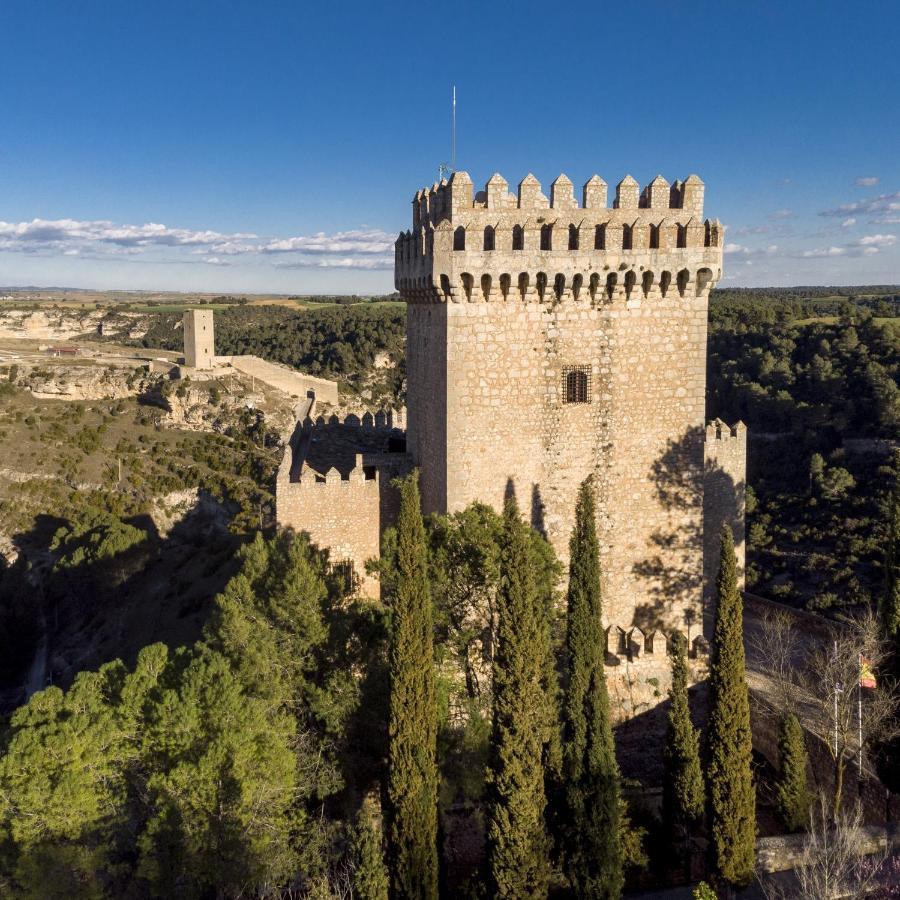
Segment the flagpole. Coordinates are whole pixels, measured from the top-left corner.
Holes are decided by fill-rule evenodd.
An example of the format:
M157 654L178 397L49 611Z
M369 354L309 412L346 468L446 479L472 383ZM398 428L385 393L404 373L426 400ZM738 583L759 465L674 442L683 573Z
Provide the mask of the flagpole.
M838 682L835 682L834 687L834 753L836 762L837 762L838 750ZM835 662L837 662L837 640L834 640L834 646Z
M858 701L858 737L859 741L858 762L858 779L862 782L862 766L863 744L862 717L862 655L860 651L859 657Z

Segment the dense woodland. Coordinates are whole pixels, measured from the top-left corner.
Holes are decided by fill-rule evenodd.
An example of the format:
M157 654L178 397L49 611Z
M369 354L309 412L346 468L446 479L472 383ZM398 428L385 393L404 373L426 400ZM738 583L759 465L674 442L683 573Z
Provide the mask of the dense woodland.
M26 503L1 509L7 527L29 529L17 565L0 571L0 689L14 693L43 634L76 631L89 643L102 635L83 671L50 672L53 684L0 720L0 895L18 897L350 898L579 896L616 900L624 887L683 881L691 848L708 840L707 871L723 890L751 880L759 771L750 754L749 716L733 555L725 535L708 709L690 711L684 644L673 641L661 808L652 785L623 783L616 760L598 622L602 611L591 492L583 490L572 532L568 593L558 592L560 568L551 548L509 502L503 516L479 504L452 516L421 519L414 479L403 483L400 521L384 540L381 602L357 602L340 572L302 538L273 534L268 511L275 456L262 423L250 416L219 435L174 437L162 430L152 403L25 414L23 392L7 372L0 403L19 404L0 427L23 427L50 447L61 437L71 447L60 475L62 494L36 483ZM892 287L876 297L829 289L716 292L710 306L709 415L750 425L748 577L753 591L833 617L852 609L875 608L900 663L900 521L895 444L900 422L900 298ZM403 308L363 303L304 311L237 304L216 316L219 353L252 353L359 384L382 353L394 360L396 400L402 399ZM802 829L808 810L805 749L788 714L782 721L781 774L766 790L778 797L779 828ZM143 515L156 494L184 485L200 488L227 514L228 526L192 523L162 539ZM114 445L125 462L128 490L117 490L119 472L106 472L107 488L79 495L81 469L124 418L132 423L135 440ZM160 313L145 342L178 348L178 317ZM162 643L125 641L131 621L169 627Z
M748 586L759 593L818 611L869 602L877 595L882 583L881 554L886 505L898 471L889 447L900 439L900 300L896 293L878 297L809 297L810 289L799 293L750 290L715 292L711 304L709 342L707 413L732 423L740 419L749 425L751 438L748 454Z

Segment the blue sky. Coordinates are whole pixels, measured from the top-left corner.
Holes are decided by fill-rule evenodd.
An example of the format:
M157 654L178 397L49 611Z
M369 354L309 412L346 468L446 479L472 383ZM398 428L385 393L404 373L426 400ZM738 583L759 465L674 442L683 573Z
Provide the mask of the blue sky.
M165 2L7 2L0 5L0 284L62 285L101 288L284 292L380 292L392 290L392 240L410 221L410 198L449 156L449 85L458 87L458 163L479 185L497 170L514 186L530 170L547 186L562 171L579 186L595 171L613 186L628 172L644 184L659 172L671 181L695 171L706 181L707 213L728 225L725 285L898 283L900 277L900 8L894 2L802 2L464 3Z

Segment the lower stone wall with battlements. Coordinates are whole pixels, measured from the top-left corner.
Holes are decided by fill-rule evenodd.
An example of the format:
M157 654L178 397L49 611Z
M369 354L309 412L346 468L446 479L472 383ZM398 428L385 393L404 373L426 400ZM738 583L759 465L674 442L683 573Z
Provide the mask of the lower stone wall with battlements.
M306 533L314 545L328 551L331 565L348 567L357 594L377 599L381 595L378 578L367 573L365 564L380 557L382 533L396 521L400 495L391 482L410 470L410 462L404 450L403 433L397 426L403 419L403 411L388 411L361 416L308 418L298 423L286 446L276 479L276 521L279 527Z
M348 565L355 589L364 596L379 597L379 581L366 573L365 563L380 556L381 516L381 479L377 469L369 475L361 465L345 479L335 470L320 481L312 475L295 482L279 481L276 497L276 516L279 526L308 534L312 543L329 552L329 561L333 566Z
M704 549L704 605L707 621L711 618L715 593L715 582L720 560L720 544L723 525L728 525L733 533L738 570L738 584L740 589L744 588L746 547L745 532L745 517L747 429L742 421L730 426L717 418L706 426L704 446L703 533Z

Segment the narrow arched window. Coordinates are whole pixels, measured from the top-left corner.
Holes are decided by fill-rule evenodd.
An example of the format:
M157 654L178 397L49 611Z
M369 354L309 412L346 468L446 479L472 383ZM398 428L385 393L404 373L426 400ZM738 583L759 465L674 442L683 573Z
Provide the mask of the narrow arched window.
M579 233L578 228L575 224L570 224L568 238L568 250L579 250Z
M548 251L552 250L552 226L548 224L541 226L540 243L540 249L543 251Z
M590 366L568 366L563 368L562 379L562 391L564 404L590 403Z
M707 247L711 246L711 225L709 221L705 221L704 238L704 246Z
M633 226L625 224L627 225L623 225L622 242L622 250L632 250L633 238Z
M462 226L458 226L454 232L454 236L453 247L454 251L464 251L466 248L466 229Z
M677 228L677 233L676 248L686 248L687 244L687 226L678 223Z
M659 234L660 226L651 224L650 226L649 239L649 249L659 249Z
M512 233L512 251L520 251L524 250L524 228L520 225L514 225Z
M495 251L495 229L491 226L487 226L484 230L484 238L483 247L484 251Z
M503 300L507 300L511 285L511 278L509 274L501 274L499 281L501 293Z
M606 250L606 224L598 224L595 229L594 250Z
M543 301L547 284L547 275L543 272L538 272L536 278L536 287L538 295L540 301Z

